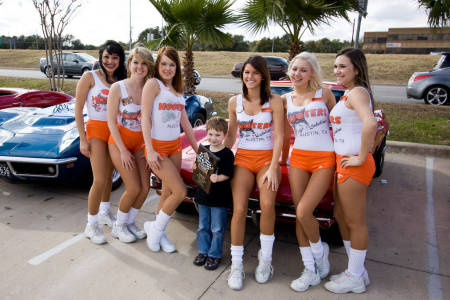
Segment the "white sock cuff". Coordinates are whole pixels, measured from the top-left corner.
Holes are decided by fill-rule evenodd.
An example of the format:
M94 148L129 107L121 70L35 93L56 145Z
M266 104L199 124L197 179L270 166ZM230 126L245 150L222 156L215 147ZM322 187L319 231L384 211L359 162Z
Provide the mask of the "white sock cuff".
M128 216L127 224L133 224L135 221L136 217L140 211L140 209L137 209L133 207L131 207L129 211Z
M312 247L317 246L319 247L322 246L322 242L320 236L319 239L316 243L314 243L311 241L309 241L309 243Z
M117 214L116 223L119 224L123 224L127 223L128 219L128 213L123 212L118 209Z
M93 224L98 224L98 214L94 215L92 215L88 213L87 219L88 221L88 223Z
M167 225L171 217L171 216L168 215L161 209L159 213L156 216L155 225L156 229L160 230L161 231L165 231Z
M100 204L99 209L100 213L105 214L109 212L110 208L110 202L100 202Z
M261 241L274 242L275 238L274 234L270 235L267 235L260 233L260 239Z
M242 245L239 246L231 245L231 252L232 260L232 264L237 265L242 264L243 262L244 246Z

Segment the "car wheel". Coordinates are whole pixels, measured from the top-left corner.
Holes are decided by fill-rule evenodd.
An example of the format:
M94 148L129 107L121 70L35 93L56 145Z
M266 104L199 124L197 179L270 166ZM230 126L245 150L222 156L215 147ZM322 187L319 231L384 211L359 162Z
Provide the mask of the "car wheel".
M114 170L112 176L112 191L117 190L115 189L119 188L122 183L122 180L118 171L116 170Z
M327 243L331 246L335 246L335 247L344 245L343 244L342 239L339 229L338 223L336 222L335 222L327 229L320 228L320 234L323 241Z
M176 208L176 210L177 212L183 214L194 214L198 212L196 207L193 203L183 202Z
M196 113L193 121L193 127L197 127L202 125L205 124L206 120L205 116L202 113L198 112L200 113Z
M375 153L374 156L375 163L376 169L373 177L378 177L382 174L384 165L385 156L385 152L384 150L386 146L386 137L384 137L379 147Z
M434 86L428 89L427 89L425 93L424 94L424 100L426 104L437 105L443 105L449 102L449 91L447 87L441 86Z
M50 78L52 73L51 71L51 67L49 66L48 65L45 69L45 73L48 78Z

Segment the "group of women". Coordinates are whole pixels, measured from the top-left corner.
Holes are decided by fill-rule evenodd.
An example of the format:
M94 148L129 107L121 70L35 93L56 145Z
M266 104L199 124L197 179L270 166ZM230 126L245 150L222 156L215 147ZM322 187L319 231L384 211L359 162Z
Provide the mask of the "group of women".
M239 138L235 160L235 172L231 183L233 198L233 214L231 224L231 249L232 263L228 283L231 289L242 290L244 278L243 256L248 197L256 184L260 192L260 247L255 277L258 283L267 283L273 274L272 253L274 241L275 201L281 178L280 164L287 163L290 137L293 130L295 140L290 158L289 179L297 216L296 232L304 268L301 276L291 282L291 288L297 291L305 291L311 286L317 285L330 274L329 246L320 239L318 223L312 212L335 179L335 212L348 258L348 267L344 272L331 276L324 288L336 293L364 292L369 280L364 264L368 241L368 234L365 217L366 191L374 172L374 162L370 151L374 138L377 124L373 114L373 100L365 57L361 50L349 48L337 53L334 69L338 84L346 88L345 94L337 104L331 91L323 86L319 64L313 54L305 52L298 55L290 62L288 73L294 90L280 97L271 93L269 72L265 60L260 56L250 56L244 64L241 73L242 93L228 100L229 128L224 144L230 148L235 144L237 130ZM197 144L184 108L183 87L179 58L175 48L161 47L154 67L150 52L141 46L133 49L127 62L128 77L124 79L123 52L118 44L111 42L100 50L100 70L84 74L77 87L76 117L80 135L80 151L91 159L94 181L89 194L89 213L85 233L92 242L100 244L107 241L98 224L112 225L112 235L124 243L147 237L147 245L151 251L175 252L176 248L167 238L165 230L172 214L185 197L186 189L180 174L181 159L180 124L192 148L197 152ZM150 170L162 180L162 191L155 222L144 222L144 231L138 228L134 221L149 191L148 185ZM108 203L113 166L119 171L125 184L125 191L121 197L116 221L110 213ZM86 103L89 120L84 128L82 110ZM334 138L330 133L331 125Z

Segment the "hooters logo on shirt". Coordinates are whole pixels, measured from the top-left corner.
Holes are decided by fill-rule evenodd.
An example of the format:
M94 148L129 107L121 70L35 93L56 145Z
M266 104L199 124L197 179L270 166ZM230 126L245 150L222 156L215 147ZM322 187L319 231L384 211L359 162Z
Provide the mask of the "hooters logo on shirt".
M173 110L182 111L184 109L184 105L182 104L163 103L159 103L159 105L158 109L161 110Z
M296 120L301 120L305 118L306 117L310 117L327 116L327 110L323 108L319 108L315 109L311 109L303 111L296 113L289 114L289 120L291 123L295 123Z
M269 128L272 124L272 122L266 123L259 123L248 122L244 123L239 123L238 125L239 129L265 129Z
M97 96L92 96L92 103L93 105L100 104L106 104L107 102L107 98L109 94L109 90L107 89L102 89L99 94L95 95Z
M339 116L330 116L330 122L333 124L341 124L341 117Z

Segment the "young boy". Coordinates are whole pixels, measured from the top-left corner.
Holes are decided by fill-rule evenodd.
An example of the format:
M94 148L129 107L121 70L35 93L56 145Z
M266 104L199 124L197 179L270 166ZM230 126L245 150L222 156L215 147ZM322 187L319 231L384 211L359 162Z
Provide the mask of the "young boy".
M201 188L197 188L195 200L198 205L199 217L199 227L197 231L197 244L199 253L192 263L198 266L203 266L208 270L215 270L221 262L223 241L227 218L227 207L229 207L232 201L232 196L230 182L233 173L234 163L234 156L232 151L223 145L223 141L228 129L228 125L225 119L218 117L213 117L206 122L207 138L210 145L206 146L213 153L220 158L217 173L210 176L211 184L209 194L206 194Z

